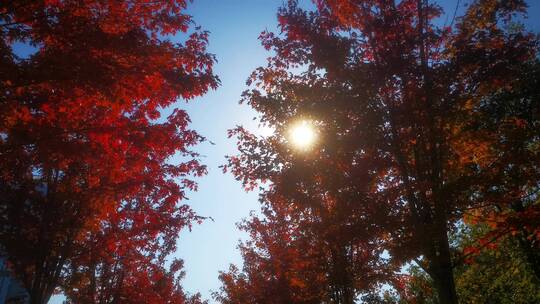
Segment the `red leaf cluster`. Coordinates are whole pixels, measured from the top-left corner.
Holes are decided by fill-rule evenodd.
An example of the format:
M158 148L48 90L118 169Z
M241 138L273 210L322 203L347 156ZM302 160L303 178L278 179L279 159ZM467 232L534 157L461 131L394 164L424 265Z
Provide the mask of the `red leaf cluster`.
M177 99L190 99L203 94L219 82L212 72L214 57L206 51L208 33L197 29L188 33L191 18L184 13L186 0L159 1L85 1L11 1L0 3L0 87L1 91L0 110L0 241L16 275L23 281L34 303L45 303L63 279L64 289L72 301L93 303L120 297L129 298L135 303L185 303L170 277L175 273L164 270L165 256L173 250L178 231L196 219L189 208L181 203L187 189L196 189L189 176L205 174L205 168L189 148L204 139L188 127L189 118L186 112L176 109L169 116L161 117ZM20 58L13 48L15 42L25 44L34 51L28 58ZM179 33L187 37L180 44L169 41L170 35ZM171 157L180 156L183 161L172 163ZM96 295L89 299L87 292Z

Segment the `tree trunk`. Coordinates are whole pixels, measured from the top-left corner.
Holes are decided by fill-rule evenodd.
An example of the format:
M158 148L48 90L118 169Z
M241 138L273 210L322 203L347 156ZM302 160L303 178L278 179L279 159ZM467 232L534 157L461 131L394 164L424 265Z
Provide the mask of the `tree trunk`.
M30 304L47 304L42 294L42 292L41 290L36 288L29 293L30 297Z
M451 265L441 265L439 270L437 274L437 278L434 278L435 287L437 291L440 304L458 304L453 273Z
M52 278L52 274L51 277L47 276L43 276L39 279L29 291L30 301L31 304L47 304L53 293L58 281L56 278Z
M540 282L540 251L534 243L534 242L528 239L527 231L523 230L518 237L517 235L519 246L520 248L525 255L527 262L532 269L535 276Z
M437 291L440 304L456 304L458 303L456 290L453 273L453 266L448 238L446 228L437 230L439 230L433 243L432 250L430 254L430 270L432 278L434 282L434 286ZM444 227L446 227L445 223Z

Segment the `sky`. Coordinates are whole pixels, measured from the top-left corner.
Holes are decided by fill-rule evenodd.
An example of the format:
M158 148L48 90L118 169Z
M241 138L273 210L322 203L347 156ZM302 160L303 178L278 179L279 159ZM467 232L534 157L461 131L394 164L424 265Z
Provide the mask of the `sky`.
M209 52L214 53L218 60L214 70L222 82L219 88L202 97L190 102L185 106L192 120L192 127L215 144L204 143L195 150L205 156L202 160L208 167L208 174L199 180L199 191L189 194L189 204L199 215L213 218L200 225L194 226L191 232L186 230L179 236L177 257L184 259L186 275L183 284L185 290L192 293L200 292L205 299L211 299L210 292L219 290L218 271L228 269L230 263L241 264L241 258L237 246L239 239L245 237L236 227L236 223L247 217L252 210L258 210L258 194L254 192L247 193L230 173L225 175L219 167L227 162L223 156L236 154L236 140L227 138L227 130L241 124L261 135L269 132L263 128L259 129L257 120L252 120L257 114L247 105L239 105L240 94L246 87L245 82L252 71L259 66L264 65L269 55L259 43L258 36L265 29L275 31L277 9L281 4L281 0L199 0L192 3L188 11L194 18L195 22L210 32Z
M241 257L237 248L238 240L247 237L236 228L236 223L249 216L250 211L259 209L258 196L257 192L246 193L231 174L224 174L219 167L225 163L224 155L236 155L235 140L227 138L227 130L233 128L237 125L242 125L258 134L264 135L268 130L258 129L256 120L252 120L257 115L248 105L239 105L240 95L246 87L245 82L252 71L259 66L264 65L269 54L259 43L258 36L264 30L276 31L276 9L282 4L282 0L196 0L189 5L188 13L194 17L195 22L210 33L209 52L215 54L218 61L215 66L215 72L221 80L220 88L187 103L179 101L176 106L187 110L192 120L191 127L215 144L203 143L194 149L203 155L202 162L208 166L208 175L198 179L199 191L190 194L188 203L199 215L213 218L200 225L195 225L191 231L186 230L179 236L178 249L174 256L184 260L186 275L183 281L184 289L191 293L199 292L212 303L211 292L219 290L218 272L228 269L230 262L241 266ZM533 31L540 32L540 21L534 19L540 16L540 0L531 0L530 18L526 22ZM453 12L457 0L446 0L438 2ZM61 303L61 296L52 298L51 303ZM300 0L305 3L309 0Z

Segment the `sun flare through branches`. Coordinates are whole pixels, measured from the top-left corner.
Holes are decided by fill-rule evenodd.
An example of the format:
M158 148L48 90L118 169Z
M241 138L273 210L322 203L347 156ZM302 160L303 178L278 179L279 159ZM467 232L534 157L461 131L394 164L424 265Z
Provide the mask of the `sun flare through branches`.
M292 144L296 148L304 150L312 147L315 142L317 138L315 127L310 122L305 120L300 120L302 121L297 122L290 127L289 134L289 140Z

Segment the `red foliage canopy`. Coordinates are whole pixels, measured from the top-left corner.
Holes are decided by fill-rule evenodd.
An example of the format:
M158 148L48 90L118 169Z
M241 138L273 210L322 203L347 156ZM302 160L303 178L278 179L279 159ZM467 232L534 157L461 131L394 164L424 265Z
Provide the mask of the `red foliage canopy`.
M168 117L162 118L161 111L179 99L191 99L218 85L218 79L212 73L213 55L206 53L207 33L199 30L186 34L192 19L183 13L186 1L135 1L8 1L0 4L0 87L2 91L0 102L0 241L14 271L26 285L34 303L46 303L75 255L96 250L105 243L94 241L106 234L108 248L121 256L123 247L115 243L139 242L126 248L161 250L166 254L173 246L178 230L195 219L188 207L178 203L184 196L184 189L196 187L188 176L204 174L205 170L189 147L204 139L188 127L189 117L185 111L176 108ZM20 58L12 49L15 42L27 43L36 50L29 58ZM187 36L183 43L172 43L165 35ZM121 239L109 229L131 230ZM172 163L168 160L176 154L186 161Z
M231 132L239 138L240 155L231 157L227 167L250 189L260 181L270 181L273 192L284 195L282 202L310 210L318 210L321 204L350 210L350 216L339 219L345 224L351 217L369 227L374 227L372 236L356 231L348 232L349 239L377 239L388 252L394 267L415 261L424 267L433 280L441 303L457 303L452 271L454 261L448 236L466 213L473 209L498 206L507 209L512 202L510 192L537 193L540 170L533 162L537 151L529 147L537 145L538 103L534 103L536 90L522 91L524 99L511 97L527 109L501 116L490 112L503 97L534 78L525 79L524 72L536 65L536 38L511 22L516 14L525 11L525 3L519 0L507 1L485 0L473 1L463 16L453 19L451 14L445 27L436 22L443 10L434 1L416 0L391 1L383 0L320 0L315 11L307 11L291 0L279 11L278 20L283 34L264 32L261 36L263 47L274 52L267 65L256 70L249 81L251 88L244 93L244 100L261 113L262 120L276 129L275 136L260 140L239 127ZM287 143L289 127L299 120L309 120L318 130L319 143L306 153L299 153ZM495 127L503 121L525 124L523 132L514 133L516 124L506 131ZM537 218L536 207L526 205L532 217ZM528 110L535 114L529 120L521 118ZM520 178L512 178L517 172L526 173Z

